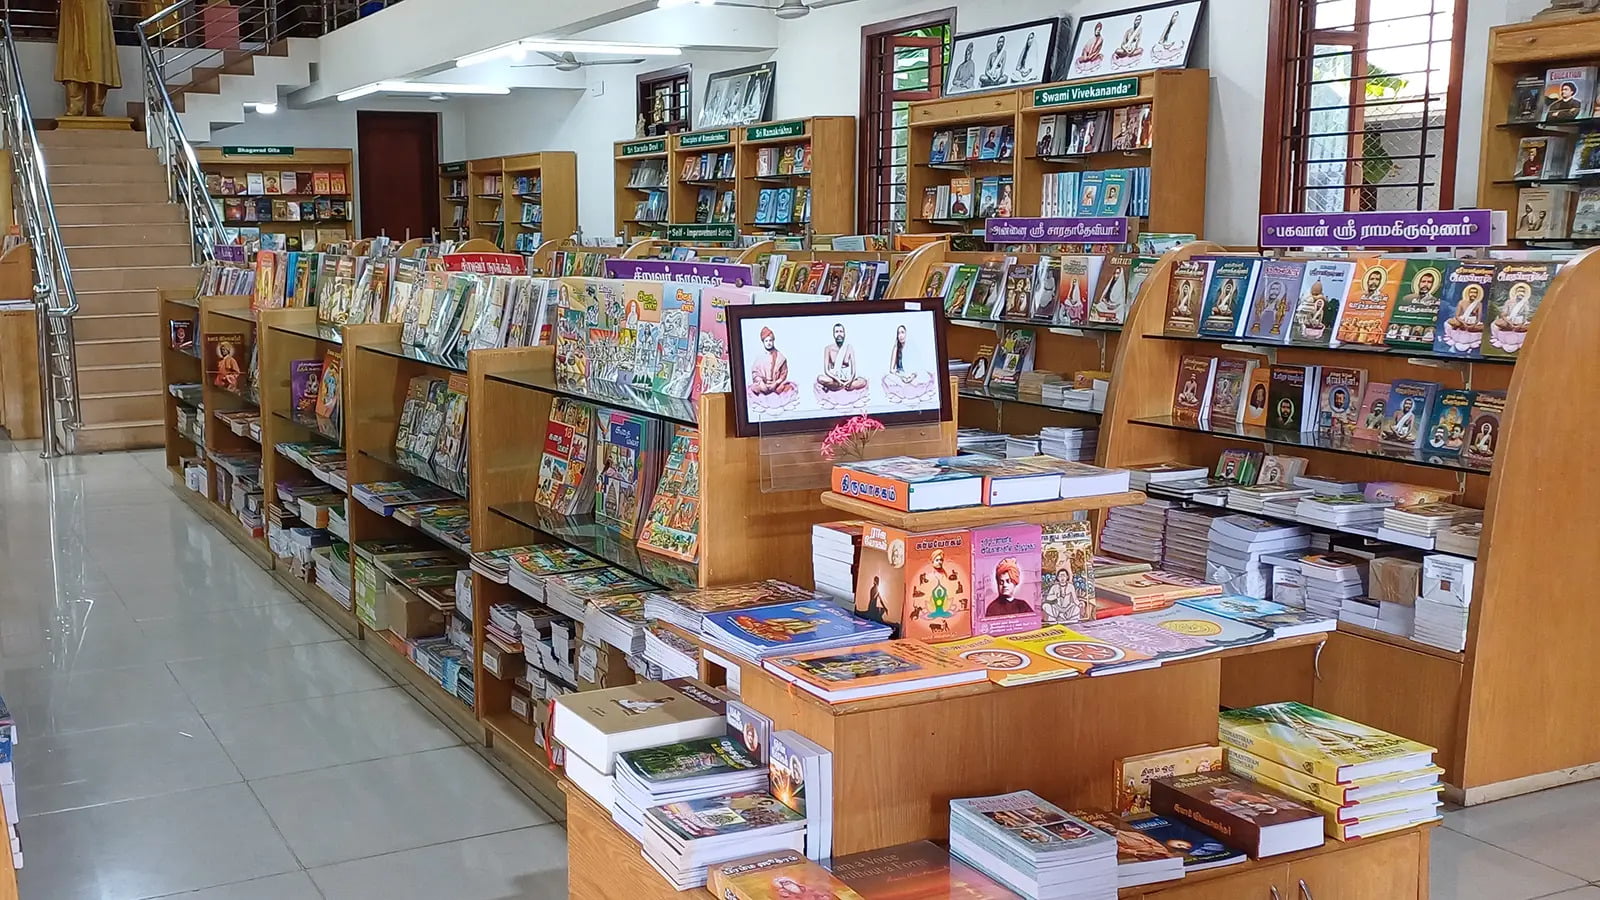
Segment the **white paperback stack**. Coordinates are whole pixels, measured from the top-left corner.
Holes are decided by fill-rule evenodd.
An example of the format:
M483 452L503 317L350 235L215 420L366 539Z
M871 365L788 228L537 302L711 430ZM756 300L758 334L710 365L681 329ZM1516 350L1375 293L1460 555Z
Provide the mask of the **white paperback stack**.
M1384 605L1378 600L1364 596L1342 598L1339 615L1340 621L1380 631L1381 612Z
M698 647L683 636L664 627L660 623L652 622L645 632L644 641L644 657L660 669L664 678L683 677L694 677L698 672Z
M706 884L708 867L748 856L784 850L803 851L806 825L805 818L764 791L746 791L668 803L645 810L645 829L641 843L645 860L680 892Z
M1390 500L1370 500L1358 494L1317 494L1301 499L1297 507L1297 516L1301 521L1322 526L1345 529L1356 529L1375 532L1376 527L1383 520L1384 510L1394 505Z
M643 652L646 621L643 612L644 595L639 593L627 593L599 598L588 605L583 618L585 639L602 642L622 650L625 654L636 655Z
M1041 452L1045 455L1073 461L1092 462L1096 455L1099 429L1094 427L1084 428L1054 427L1045 427L1040 430Z
M1311 542L1310 530L1302 526L1288 525L1244 515L1230 515L1217 518L1211 521L1210 546L1206 559L1205 581L1222 584L1226 592L1266 600L1271 592L1271 573L1263 558L1267 554L1281 553L1308 548Z
M518 614L521 610L531 608L533 604L519 601L517 602L501 602L490 604L488 610L488 620L486 624L486 635L493 639L505 649L514 652L522 650L521 626L518 620Z
M1144 504L1111 508L1101 535L1100 549L1117 556L1159 564L1163 554L1163 537L1166 513L1177 506L1176 502L1150 497Z
M1115 900L1118 891L1115 839L1026 790L996 796L951 800L950 805L950 853L1029 900Z
M1228 487L1226 504L1229 508L1245 512L1267 512L1267 504L1287 504L1288 516L1292 519L1299 500L1312 495L1313 490L1274 484L1259 484L1247 486L1240 485Z
M1339 618L1345 598L1363 597L1366 593L1365 581L1366 560L1342 554L1314 554L1300 559L1300 570L1305 579L1305 609L1319 615L1334 618Z
M1416 601L1412 637L1421 642L1454 652L1464 651L1475 570L1475 560L1443 554L1431 554L1423 558L1421 594Z
M1005 458L1018 458L1042 454L1042 440L1040 434L1030 435L1007 435L1006 440Z
M1378 533L1381 539L1426 550L1434 549L1436 536L1456 523L1482 520L1482 510L1443 502L1435 502L1385 509Z
M958 452L964 454L975 454L1000 458L1005 456L1006 435L977 428L966 427L958 429Z
M1207 469L1174 462L1162 462L1129 467L1131 489L1143 491L1148 485L1203 478L1209 474Z
M840 521L812 525L813 569L814 583L818 591L836 599L854 603L854 591L863 527L860 521Z
M1166 515L1161 568L1202 580L1206 579L1207 557L1210 550L1210 538L1213 520L1222 514L1207 510L1174 508L1168 511Z
M761 790L767 787L767 766L747 752L741 742L727 735L721 735L619 753L615 762L613 819L636 840L642 841L646 828L644 811L657 805L742 791Z

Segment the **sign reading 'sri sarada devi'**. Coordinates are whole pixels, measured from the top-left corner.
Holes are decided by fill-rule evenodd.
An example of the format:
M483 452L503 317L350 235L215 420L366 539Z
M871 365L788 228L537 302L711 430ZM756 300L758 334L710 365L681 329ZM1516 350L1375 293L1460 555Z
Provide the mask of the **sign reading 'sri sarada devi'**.
M1027 218L1008 217L985 219L984 240L990 243L1127 243L1129 235L1128 219L1121 217L1067 217Z
M1371 212L1271 214L1262 216L1260 222L1260 247L1358 247L1381 248L1412 247L1487 247L1495 245L1494 211L1486 209L1458 209L1433 211L1375 211Z

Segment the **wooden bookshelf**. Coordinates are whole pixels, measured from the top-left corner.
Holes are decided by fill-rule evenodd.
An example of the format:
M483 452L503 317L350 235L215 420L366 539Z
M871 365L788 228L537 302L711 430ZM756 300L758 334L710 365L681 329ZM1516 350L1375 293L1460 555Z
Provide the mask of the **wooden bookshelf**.
M1084 511L1142 504L1146 499L1144 493L1132 491L1075 498L1000 506L983 506L916 512L904 512L829 491L822 495L822 504L845 512L852 518L868 519L900 529L915 532L978 527L1010 521L1052 521Z
M1574 145L1579 132L1600 127L1600 116L1591 113L1590 117L1554 125L1540 122L1508 123L1517 78L1527 75L1543 76L1549 68L1594 65L1600 61L1600 20L1588 17L1557 18L1489 28L1479 164L1477 206L1507 211L1508 236L1514 246L1559 247L1592 246L1600 242L1600 238L1555 238L1537 241L1515 240L1519 215L1518 195L1521 188L1565 184L1571 185L1575 192L1585 186L1600 186L1600 176L1512 181L1517 167L1519 140L1550 133L1568 135ZM1570 229L1571 211L1566 222Z
M671 178L669 159L670 136L659 137L615 142L613 160L614 182L614 218L616 233L629 242L648 237L664 237L666 224L670 218ZM653 161L666 168L661 174L661 180L657 188L629 186L641 164ZM667 199L667 208L662 209L660 219L640 219L638 215L640 204L648 199L652 189L663 191Z
M676 240L673 227L703 224L719 226L727 241L711 241L700 235L691 239L697 242L726 244L732 248L740 229L737 196L741 163L737 143L739 129L730 127L696 132L687 132L669 136L668 174L670 181L667 238ZM697 172L686 178L684 170L687 161L708 156L714 157L710 177L703 177ZM736 201L731 215L721 222L714 221L719 198L731 191ZM711 191L709 216L713 221L702 223L697 221L701 190ZM732 161L732 172L717 174L716 163L725 153Z
M184 490L181 459L204 455L204 433L179 426L179 412L193 407L172 394L171 387L176 384L203 384L199 327L199 303L191 291L174 289L159 290L160 308L157 325L161 351L162 386L165 393L163 400L163 418L166 437L164 444L167 468L173 475L180 490ZM187 351L172 347L168 325L171 320L185 320L191 322L192 345Z
M1211 465L1227 446L1283 446L1310 459L1315 474L1360 481L1393 480L1450 489L1485 512L1465 653L1456 655L1403 638L1342 626L1319 656L1291 653L1224 667L1228 706L1295 699L1435 746L1454 799L1473 804L1600 774L1600 734L1584 726L1586 698L1600 689L1600 665L1584 644L1590 604L1580 581L1560 574L1580 570L1593 555L1593 534L1600 524L1600 480L1583 452L1553 452L1551 448L1584 446L1580 428L1600 411L1600 399L1571 387L1600 377L1600 325L1590 313L1600 258L1592 251L1563 267L1544 297L1531 331L1514 364L1494 359L1441 362L1424 355L1303 347L1256 348L1214 339L1172 339L1162 335L1171 269L1190 255L1226 252L1218 245L1199 241L1166 254L1130 309L1127 332L1140 336L1120 343L1099 442L1104 465L1119 466L1169 460ZM1176 426L1169 421L1176 370L1184 353L1236 357L1263 355L1284 364L1360 365L1373 380L1425 379L1454 388L1508 391L1508 407L1491 470L1364 451L1359 445L1318 447L1315 442ZM1551 484L1560 485L1562 502L1551 503Z
M1206 163L1210 83L1209 70L1193 68L1164 70L1123 77L1084 79L1019 90L1016 167L1016 217L1041 216L1043 179L1058 172L1148 167L1150 171L1150 214L1141 231L1203 234L1205 225ZM1109 151L1089 154L1052 156L1037 152L1040 120L1048 116L1145 105L1151 106L1151 146L1145 149ZM1079 100L1099 85L1114 85L1135 80L1138 88L1124 87L1122 95L1109 99Z
M543 240L535 240L541 235L557 238L570 237L578 230L576 154L570 151L548 151L540 153L504 157L502 162L504 199L505 250L532 254ZM530 204L540 210L540 222L524 222L523 209ZM532 191L518 191L518 179L530 179Z
M440 220L438 226L440 238L446 240L462 240L470 233L464 217L469 203L470 194L467 189L468 165L466 161L444 163L439 166L439 199ZM463 217L457 225L458 210Z
M737 152L738 160L737 219L741 231L810 238L814 234L842 234L855 232L856 118L849 116L821 116L746 126L741 131ZM804 219L798 201L790 222L757 222L761 191L799 189L809 189L810 219ZM796 148L804 148L807 162L804 171L777 173L778 161L785 153L792 154ZM764 153L771 158L773 171L762 175L759 163Z
M980 178L995 176L1012 178L1015 199L1017 169L1015 151L1010 158L994 160L972 160L930 163L935 132L960 128L1010 127L1018 130L1021 94L1015 90L994 93L916 102L909 107L909 163L906 192L907 232L912 234L958 232L981 229L983 220L977 216L977 184ZM973 179L972 207L967 216L940 218L924 216L923 199L926 189L951 184L952 180L963 177Z
M205 514L218 528L259 563L271 561L265 538L250 533L230 506L222 488L226 479L213 453L260 453L260 444L249 437L236 434L216 414L226 412L259 409L258 401L250 392L249 366L252 347L257 339L257 330L249 297L241 296L200 297L196 344L202 356L199 362L204 412L203 429L207 474ZM207 335L235 334L244 336L236 353L242 373L239 392L227 390L217 384L216 372L208 371L204 356Z
M505 232L505 188L499 181L504 175L502 159L496 157L468 161L467 238L488 241L503 249Z
M226 228L258 228L267 233L277 232L298 236L306 229L318 230L318 247L337 231L343 241L356 236L355 221L357 211L352 150L341 148L252 147L199 147L195 152L213 198L224 203L224 210L218 212ZM346 211L343 218L283 219L244 221L227 219L226 203L230 198L253 203L259 196L298 202L326 200L343 202ZM291 170L299 174L329 173L330 177L335 174L344 182L344 190L316 192L315 184L301 185L297 176L294 193L249 194L239 191L229 194L215 190L214 181L224 176L247 182L249 173L276 174Z

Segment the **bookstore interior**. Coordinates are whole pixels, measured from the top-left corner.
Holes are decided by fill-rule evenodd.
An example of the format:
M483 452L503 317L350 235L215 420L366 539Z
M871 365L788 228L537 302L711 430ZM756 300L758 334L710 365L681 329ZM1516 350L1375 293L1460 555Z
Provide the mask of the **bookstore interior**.
M1270 5L1182 0L1017 17L1006 4L756 0L778 37L777 57L693 74L612 121L579 123L591 95L513 154L441 162L416 188L438 216L424 235L367 234L361 193L411 189L361 178L370 156L347 148L197 146L192 154L208 217L191 213L198 280L153 291L166 480L197 514L566 829L565 881L517 883L517 895L601 900L987 897L1038 900L1371 900L1596 896L1592 791L1555 826L1589 828L1568 870L1524 848L1518 862L1576 876L1536 890L1516 874L1442 882L1436 856L1454 823L1600 776L1591 598L1579 577L1600 545L1600 478L1577 432L1600 416L1600 187L1600 20L1587 3L1498 3L1500 21L1481 21L1478 0L1274 0ZM30 868L56 832L23 816L37 725L21 714L0 740L0 783L24 898ZM866 55L859 102L808 78L853 56L857 29ZM1272 44L1242 71L1217 43L1234 32ZM661 3L657 18L733 13L716 2ZM300 110L241 125L266 145ZM503 61L537 56L516 42L483 48ZM471 116L497 117L502 97L474 97ZM4 692L14 709L36 707L17 680ZM1230 133L1252 105L1263 135ZM436 788L403 815L453 801Z

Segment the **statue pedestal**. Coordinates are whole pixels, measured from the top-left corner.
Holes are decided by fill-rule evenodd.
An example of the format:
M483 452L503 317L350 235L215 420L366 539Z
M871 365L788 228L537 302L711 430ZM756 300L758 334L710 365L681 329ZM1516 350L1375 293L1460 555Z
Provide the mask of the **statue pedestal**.
M56 128L61 129L88 130L133 130L133 118L125 117L95 116L71 116L63 115L56 118Z

